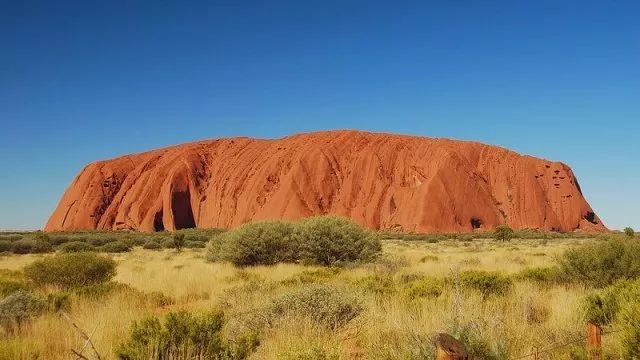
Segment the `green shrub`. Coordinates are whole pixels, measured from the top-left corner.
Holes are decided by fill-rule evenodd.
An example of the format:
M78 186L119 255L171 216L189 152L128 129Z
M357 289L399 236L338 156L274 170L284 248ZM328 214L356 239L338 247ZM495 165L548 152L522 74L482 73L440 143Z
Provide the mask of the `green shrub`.
M186 240L184 246L186 248L192 248L190 249L197 248L204 248L206 247L206 243L199 241L194 241Z
M32 318L38 315L45 309L46 303L41 299L31 294L31 293L19 290L6 297L0 301L0 324L7 333L11 333L27 321Z
M461 285L478 291L486 297L492 295L504 295L510 291L512 286L512 280L508 277L496 272L471 270L460 273L460 281Z
M163 242L164 241L168 239L168 238L160 236L156 236L156 237L146 239L145 242L149 240L157 242L158 244L162 244Z
M618 280L633 279L640 276L640 242L632 240L620 239L610 239L608 240L594 242L566 251L562 258L559 259L561 271L568 280L577 282L594 287L603 287L613 284Z
M211 261L229 261L238 266L263 265L269 265L281 262L300 262L330 266L344 264L350 262L371 260L381 252L381 243L376 234L347 219L333 216L323 216L306 219L295 224L279 221L249 223L232 230L213 237L208 244L207 259Z
M531 268L525 268L515 275L516 279L528 280L533 281L538 283L550 285L558 282L562 280L562 275L559 267L535 267Z
M62 244L58 248L59 251L65 253L75 253L80 252L95 251L96 249L91 245L87 243L78 241L71 241Z
M516 231L514 235L515 238L526 239L547 239L552 236L550 236L547 232L537 229L533 229L527 228L529 229L524 229Z
M33 233L33 238L36 240L45 242L50 244L51 242L50 238L48 234L41 231L37 231Z
M336 216L320 216L308 218L296 224L295 235L300 247L300 258L304 261L327 266L336 265L347 262L366 261L373 260L381 251L381 243L377 234L368 230L348 219Z
M635 232L631 227L627 227L623 230L625 234L625 235L632 238L635 236Z
M463 242L470 242L474 240L473 236L470 234L463 234L459 236L458 235L457 239Z
M185 235L181 233L174 233L172 237L174 245L174 248L179 251L181 251L185 244Z
M623 348L623 358L630 359L640 359L640 327L638 324L638 319L640 319L640 281L636 281L631 287L629 293L625 294L620 307L619 321L621 324L621 337Z
M126 284L108 281L108 282L96 283L84 286L76 287L72 289L72 293L76 296L94 299L102 299L108 295L116 293L125 293L144 301L144 294Z
M428 277L422 278L407 282L404 286L404 292L406 296L410 299L427 298L434 298L438 297L442 294L444 283L440 280Z
M154 291L146 295L147 301L153 305L157 307L162 307L175 304L175 299L172 298L158 291Z
M458 324L452 329L451 334L461 342L463 343L471 359L495 360L504 359L509 359L510 357L505 345L499 340L494 340L487 337L476 324L472 323L466 324Z
M363 311L362 301L356 296L346 290L334 286L314 284L300 288L284 294L272 301L268 306L266 310L270 322L274 321L287 314L291 314L301 316L308 316L316 322L334 330L345 325L357 316Z
M72 240L68 237L63 235L53 235L49 237L49 243L55 246L57 246L65 243L70 241Z
M160 249L163 247L159 243L153 240L147 240L142 247L145 249L149 249L153 250Z
M12 252L17 254L38 253L44 253L52 251L53 249L50 243L49 243L44 240L39 239L23 238L12 243Z
M269 265L281 262L292 262L296 260L296 256L299 252L296 247L293 235L293 224L279 221L260 222L245 224L237 228L214 237L211 241L208 248L208 259L213 261L220 260L229 261L238 266L259 265Z
M26 276L39 286L48 285L52 285L59 286L63 288L69 288L85 286L103 283L108 281L115 276L116 270L116 262L107 257L99 256L93 253L71 253L69 254L60 254L35 261L29 265L25 267L24 271Z
M340 272L340 268L320 268L322 269L309 270L305 270L298 274L290 278L286 279L281 282L284 285L296 285L318 283L322 283L326 282L336 276Z
M58 292L52 293L47 295L47 302L49 310L53 312L57 312L61 310L69 310L71 305L70 293L66 292Z
M119 241L125 244L130 248L137 246L143 246L146 241L146 237L138 236L129 234L128 236L122 237ZM117 239L114 239L109 242L112 242Z
M507 241L511 240L514 236L515 234L513 230L508 225L505 224L497 226L494 232L494 237L496 240L503 241Z
M161 244L162 248L169 249L173 249L175 248L175 244L173 239L169 238L162 240Z
M209 241L209 237L205 235L186 235L186 241L192 241L205 243Z
M396 292L395 284L391 276L377 275L369 275L356 280L354 283L365 291L373 294L382 296L385 295L390 295Z
M30 288L29 283L22 279L15 279L0 277L0 299L6 296L19 290L27 291Z
M0 236L0 240L4 240L12 242L15 241L19 240L23 238L23 235L17 234L1 234Z
M601 325L607 325L616 320L620 307L621 297L631 289L632 281L624 280L601 290L588 295L585 299L583 304L583 308L586 320Z
M640 278L633 281L628 280L620 281L608 287L590 295L585 299L584 306L584 310L586 319L602 326L614 323L621 333L621 337L622 349L625 359L635 359L640 358L640 328L637 323L640 318Z
M411 241L432 243L436 243L442 241L448 240L448 237L442 234L436 234L418 233L408 232L410 233L391 231L378 232L381 239L394 240Z
M87 240L88 241L86 242L95 247L99 247L104 245L110 242L117 241L117 239L113 237L92 237Z
M11 241L9 240L0 240L0 253L13 251L12 250L13 246Z
M213 311L195 315L183 310L181 311L168 313L163 323L155 316L133 323L128 341L121 345L116 352L118 359L186 359L245 359L258 344L256 336L246 336L233 343L225 340L222 335L222 330L225 323L223 312Z
M114 253L118 253L127 252L131 250L130 246L120 241L115 241L105 244L98 249L102 252Z

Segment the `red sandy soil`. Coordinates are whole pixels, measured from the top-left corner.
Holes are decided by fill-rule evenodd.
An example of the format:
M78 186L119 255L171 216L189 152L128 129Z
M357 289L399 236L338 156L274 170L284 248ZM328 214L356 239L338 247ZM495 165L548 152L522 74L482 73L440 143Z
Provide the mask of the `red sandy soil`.
M171 230L195 226L229 228L248 222L271 219L294 219L323 214L335 214L349 217L370 228L423 232L464 232L476 229L489 230L504 222L516 229L529 228L562 231L605 231L605 227L584 198L573 172L566 164L521 155L499 147L472 142L354 131L329 131L297 135L275 140L240 138L218 139L185 144L90 164L77 175L48 221L45 231L89 229L133 229L145 231Z

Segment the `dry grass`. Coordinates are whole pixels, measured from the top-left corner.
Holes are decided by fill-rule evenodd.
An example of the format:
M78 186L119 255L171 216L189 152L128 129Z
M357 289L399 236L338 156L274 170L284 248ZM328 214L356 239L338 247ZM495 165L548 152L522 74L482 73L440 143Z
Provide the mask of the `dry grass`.
M410 300L403 295L401 279L403 275L422 275L441 278L449 276L455 271L468 269L500 271L506 274L513 274L527 267L552 265L555 257L568 248L589 240L548 240L515 240L506 244L484 239L465 242L448 241L439 243L384 241L384 254L386 259L377 263L346 269L318 280L344 286L359 292L358 279L378 275L392 278L396 287L392 293L379 294L363 291L364 312L345 327L332 331L303 316L285 316L272 326L262 329L261 342L252 359L415 359L428 358L433 355L431 339L436 332L454 332L456 323L469 326L494 349L501 349L506 359L528 353L533 346L562 342L582 335L584 325L580 319L579 303L588 290L577 287L542 286L526 281L518 281L508 296L483 297L478 292L456 289L448 285L439 297ZM115 348L126 338L131 322L151 314L162 314L171 309L206 309L217 306L223 307L229 320L227 332L245 326L242 320L246 313L259 308L275 296L300 285L291 280L306 272L322 268L290 264L239 269L229 264L207 263L204 259L204 251L188 250L178 253L172 250L154 251L137 249L131 252L115 255L118 265L117 281L145 293L160 292L175 299L175 305L160 307L126 292L117 292L100 299L80 299L72 302L69 314L87 332L95 331L93 338L102 356L113 359ZM83 341L60 316L49 313L37 319L13 337L3 338L0 347L0 359L67 359L71 348L82 348ZM41 255L13 255L0 258L0 268L18 270ZM565 347L557 352L544 354L540 359L558 359L569 358Z

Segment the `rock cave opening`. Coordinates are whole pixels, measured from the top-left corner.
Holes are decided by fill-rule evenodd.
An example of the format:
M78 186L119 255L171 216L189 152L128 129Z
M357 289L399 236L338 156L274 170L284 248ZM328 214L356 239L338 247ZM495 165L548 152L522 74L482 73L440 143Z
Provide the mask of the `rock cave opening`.
M478 229L482 226L482 220L478 218L473 217L470 219L470 223L471 225L473 230Z
M162 231L166 230L165 229L163 222L163 213L162 209L156 213L154 217L154 230L157 232Z
M586 220L593 224L598 224L598 223L595 219L595 213L590 211L589 211L585 213L584 218Z
M172 193L171 204L172 213L174 221L174 227L176 230L188 228L195 228L196 226L191 205L190 192L188 188L184 191L175 191Z

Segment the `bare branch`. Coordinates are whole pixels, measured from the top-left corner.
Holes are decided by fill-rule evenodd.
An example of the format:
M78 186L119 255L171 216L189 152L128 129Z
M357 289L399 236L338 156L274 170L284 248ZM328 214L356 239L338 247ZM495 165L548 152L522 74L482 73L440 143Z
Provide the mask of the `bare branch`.
M96 324L96 325L89 336L87 340L83 346L80 351L80 353L84 353L83 352L89 344L91 339L98 327L99 323Z
M83 355L79 352L78 352L73 349L71 349L71 352L75 355L76 355L78 359L89 360L88 358Z
M90 345L98 360L102 360L98 352L90 338L79 326L75 324L68 314L67 314L63 311L59 311L62 317L66 319L81 335L89 344ZM77 354L77 355L82 356L81 354ZM75 353L74 349L72 351ZM85 358L86 359L87 358L83 356L83 358Z

